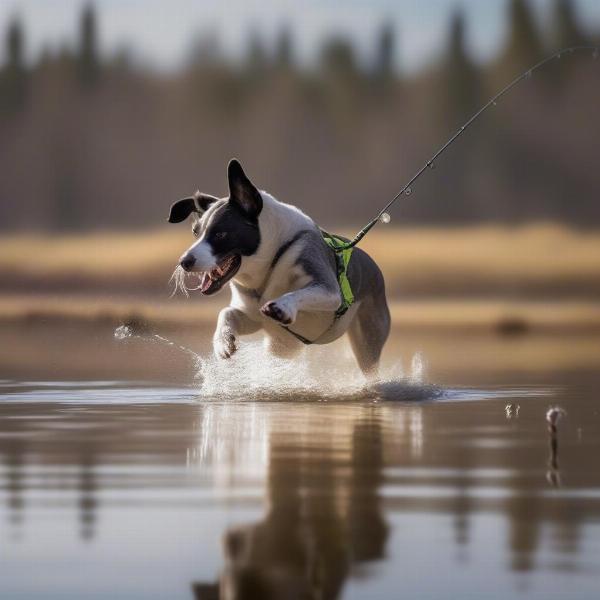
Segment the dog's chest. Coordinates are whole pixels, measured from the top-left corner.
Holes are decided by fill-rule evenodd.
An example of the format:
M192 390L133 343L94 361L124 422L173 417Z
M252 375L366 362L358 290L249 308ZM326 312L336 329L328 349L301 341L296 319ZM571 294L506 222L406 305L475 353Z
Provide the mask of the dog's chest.
M300 265L290 264L283 264L278 266L273 271L262 289L257 289L251 288L241 285L232 284L232 304L240 308L249 316L255 320L264 320L264 316L260 311L261 307L268 302L273 300L287 293L293 292L307 285L310 279Z

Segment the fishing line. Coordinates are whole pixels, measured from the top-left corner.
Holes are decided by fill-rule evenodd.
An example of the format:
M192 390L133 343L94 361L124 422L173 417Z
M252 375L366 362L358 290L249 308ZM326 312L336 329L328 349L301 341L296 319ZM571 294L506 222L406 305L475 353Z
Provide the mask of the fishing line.
M530 79L534 72L554 60L559 59L564 55L571 55L578 51L592 51L592 55L595 60L600 57L600 46L575 46L563 49L540 61L517 77L492 98L460 127L448 140L418 171L366 226L361 229L351 241L339 246L339 250L349 249L358 244L364 237L378 222L389 223L391 218L387 211L403 195L409 196L413 193L412 186L422 176L424 172L434 168L436 160L484 113L491 107L496 106L498 101L522 81Z

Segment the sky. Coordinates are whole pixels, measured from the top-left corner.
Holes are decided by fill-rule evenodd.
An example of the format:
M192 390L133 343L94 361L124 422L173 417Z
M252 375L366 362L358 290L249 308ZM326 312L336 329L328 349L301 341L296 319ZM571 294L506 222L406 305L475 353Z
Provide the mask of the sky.
M140 62L161 70L175 69L183 63L190 52L194 39L206 34L217 35L225 52L234 57L242 55L251 31L259 33L269 45L283 26L293 29L296 54L302 62L309 64L317 55L322 38L333 33L345 35L355 43L362 60L366 61L372 52L375 34L383 23L392 23L397 35L397 67L406 72L414 72L434 60L442 52L446 41L449 15L458 7L464 9L468 22L468 43L475 60L484 62L495 54L501 45L506 32L506 0L95 0L99 18L101 51L106 56L127 47ZM12 18L19 16L25 23L29 59L35 58L44 46L59 47L74 41L80 12L86 0L0 0L0 31L4 31ZM600 0L577 0L576 4L582 25L592 31L600 31ZM541 22L547 27L552 0L530 0Z

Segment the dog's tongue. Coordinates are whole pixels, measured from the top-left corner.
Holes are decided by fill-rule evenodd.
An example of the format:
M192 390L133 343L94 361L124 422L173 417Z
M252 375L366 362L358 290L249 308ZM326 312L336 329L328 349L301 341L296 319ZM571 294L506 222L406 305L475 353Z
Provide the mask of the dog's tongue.
M203 272L202 278L200 284L200 288L201 292L205 292L210 288L212 281L209 273L205 272L204 274Z

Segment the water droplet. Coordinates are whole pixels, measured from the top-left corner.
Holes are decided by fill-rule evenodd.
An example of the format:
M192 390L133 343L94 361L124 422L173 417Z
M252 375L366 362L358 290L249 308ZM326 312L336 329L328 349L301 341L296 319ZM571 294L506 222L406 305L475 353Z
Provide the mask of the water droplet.
M592 55L593 59L596 60L600 57L600 50L597 48L595 48Z
M132 337L133 333L132 328L126 325L123 325L116 328L114 333L114 337L119 340L122 340L127 338Z
M427 161L429 162L427 164L429 168L433 170L434 169L436 168L435 163L431 161Z
M497 101L493 101L493 106L496 107L497 105Z
M381 214L379 218L379 221L384 224L388 224L391 220L391 219L390 215L386 212L385 212Z
M406 196L410 196L412 194L412 190L411 187L407 187L404 193L405 193Z

